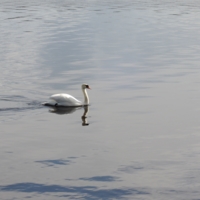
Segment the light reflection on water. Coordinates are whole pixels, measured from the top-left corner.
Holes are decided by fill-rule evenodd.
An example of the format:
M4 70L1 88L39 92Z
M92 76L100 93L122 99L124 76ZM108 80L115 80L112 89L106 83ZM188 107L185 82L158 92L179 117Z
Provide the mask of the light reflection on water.
M199 76L199 4L197 0L190 1L186 0L173 2L169 0L158 1L114 1L110 0L100 1L56 1L50 0L45 2L33 1L21 1L17 2L3 1L0 6L1 35L0 62L1 71L0 76L0 86L1 90L0 101L1 147L0 145L1 170L0 187L1 199L25 198L44 199L146 199L199 199L199 154L200 150L199 125L199 102L200 97ZM92 88L89 94L91 101L89 111L85 108L74 109L62 108L49 108L41 105L54 93L66 92L82 100L80 88L81 83L88 83Z

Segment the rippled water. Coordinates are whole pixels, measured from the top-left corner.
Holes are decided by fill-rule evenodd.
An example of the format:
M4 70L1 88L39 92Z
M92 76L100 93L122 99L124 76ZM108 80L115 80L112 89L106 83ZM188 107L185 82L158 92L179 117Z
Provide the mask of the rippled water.
M92 199L136 199L140 200L171 199L199 199L200 173L200 124L200 69L199 64L200 40L199 36L200 30L200 3L196 0L173 1L169 0L155 1L132 1L128 0L120 1L109 0L97 1L88 0L30 1L21 0L16 2L2 0L0 6L0 70L0 124L1 128L0 163L1 174L0 179L0 199L4 200L19 199ZM80 87L81 83L87 83L93 88L89 92L91 104L88 108L81 108L73 109L49 108L42 105L53 94L63 92L69 93L79 99L83 99Z

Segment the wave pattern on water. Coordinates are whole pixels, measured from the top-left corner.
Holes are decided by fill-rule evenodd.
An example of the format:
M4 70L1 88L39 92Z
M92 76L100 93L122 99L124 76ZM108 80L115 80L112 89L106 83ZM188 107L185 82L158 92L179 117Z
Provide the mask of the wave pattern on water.
M24 198L45 199L127 199L163 199L199 199L199 162L200 148L199 107L200 97L199 88L200 16L200 5L198 0L183 0L179 1L165 0L104 0L100 1L88 0L22 0L18 1L2 0L0 6L0 81L0 112L1 134L0 156L1 162L0 192L2 199ZM80 85L85 82L92 86L91 97L91 118L87 118L88 110L50 108L44 107L41 103L45 102L50 95L65 92L80 98Z
M31 112L43 108L41 102L35 100L31 100L25 97L21 96L14 95L12 96L1 96L0 99L0 103L1 107L0 108L0 121L5 121L13 119L17 119L21 117L22 115L26 115L26 112Z

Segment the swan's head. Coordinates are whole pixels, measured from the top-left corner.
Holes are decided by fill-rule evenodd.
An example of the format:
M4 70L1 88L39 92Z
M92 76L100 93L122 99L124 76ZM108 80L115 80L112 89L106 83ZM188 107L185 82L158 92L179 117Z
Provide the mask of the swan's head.
M89 85L87 84L82 84L82 89L91 89Z

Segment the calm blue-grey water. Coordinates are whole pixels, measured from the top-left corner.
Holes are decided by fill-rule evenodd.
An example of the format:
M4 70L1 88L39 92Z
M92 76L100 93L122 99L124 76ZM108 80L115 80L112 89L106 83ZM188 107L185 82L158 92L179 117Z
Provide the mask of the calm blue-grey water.
M34 0L27 1L23 0L18 1L2 0L0 4L0 158L0 200L20 200L24 199L45 200L80 199L92 200L101 199L167 200L171 199L182 200L195 200L200 199L200 58L200 4L198 0L184 0L180 1L164 0L159 1L149 0L136 1L128 0L104 0L100 1L86 0L48 0L44 1ZM41 104L48 100L49 96L56 93L69 93L82 101L83 97L80 87L83 82L89 84L92 90L88 91L91 104L88 109L57 109L45 107ZM87 118L81 118L85 114Z

